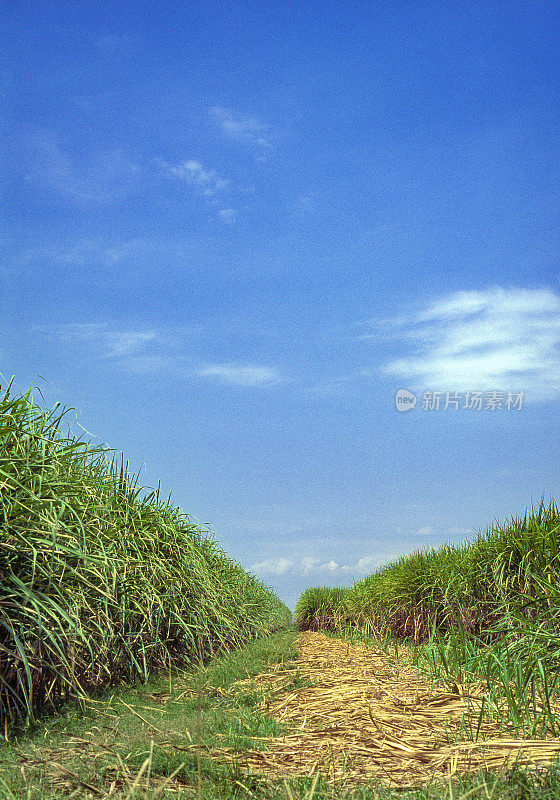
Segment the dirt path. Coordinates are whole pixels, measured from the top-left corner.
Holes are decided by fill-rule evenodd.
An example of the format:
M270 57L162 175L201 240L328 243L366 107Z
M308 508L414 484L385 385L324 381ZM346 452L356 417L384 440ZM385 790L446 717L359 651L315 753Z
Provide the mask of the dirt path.
M424 782L434 775L445 776L477 770L481 766L498 769L517 757L522 764L546 764L560 751L559 739L537 740L512 739L500 733L496 725L484 721L480 726L478 742L472 741L461 724L462 720L476 732L478 721L476 694L468 695L458 687L456 694L432 687L430 683L417 677L416 670L408 667L398 670L385 653L330 638L321 633L304 632L299 638L301 688L286 692L290 680L293 686L294 671L280 670L260 674L255 681L269 693L263 711L290 725L291 735L267 740L268 753L255 750L239 754L223 750L213 756L236 758L243 768L272 777L308 775L318 770L337 782L362 783L374 777L404 787Z

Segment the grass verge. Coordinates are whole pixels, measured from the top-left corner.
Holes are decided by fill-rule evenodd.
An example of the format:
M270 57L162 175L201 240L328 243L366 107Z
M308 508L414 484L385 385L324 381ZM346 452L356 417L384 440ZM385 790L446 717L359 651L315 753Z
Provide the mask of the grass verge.
M240 751L256 745L254 737L276 735L280 730L279 725L256 710L264 695L246 682L236 691L235 682L251 678L270 664L295 659L295 631L288 630L259 640L186 673L177 672L140 684L96 693L84 706L71 703L0 744L0 786L16 798L60 798L70 796L126 796L149 757L149 775L146 765L132 796L143 796L148 783L150 796L162 795L192 797L198 782L198 758L191 746L198 743L201 756L200 766L204 797L238 796L227 787L242 774L234 768L223 768L207 760L204 754L215 747L230 747ZM164 789L165 779L174 774L170 788Z
M298 687L300 680L296 659L295 631L288 630L252 643L244 648L214 660L199 669L162 676L146 684L98 693L85 708L72 703L7 742L0 742L0 799L5 800L61 800L69 798L115 798L119 800L183 800L200 797L204 800L313 800L398 800L465 800L470 797L481 800L551 800L560 796L560 771L556 766L536 773L513 768L505 776L486 772L463 779L455 776L450 784L428 786L418 790L391 791L378 785L353 789L329 785L319 776L272 782L242 772L243 751L256 745L255 737L282 734L282 726L261 714L258 707L265 695L246 681L279 661L294 669L293 687ZM219 764L205 757L209 750L226 746L239 752L239 765ZM200 740L200 760L190 745Z

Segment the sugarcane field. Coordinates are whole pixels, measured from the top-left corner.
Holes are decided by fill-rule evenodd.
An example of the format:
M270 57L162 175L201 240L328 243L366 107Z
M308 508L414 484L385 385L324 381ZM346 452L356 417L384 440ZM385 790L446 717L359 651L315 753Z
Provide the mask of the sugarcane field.
M559 754L560 708L560 516L553 502L492 528L461 546L419 551L389 564L348 589L308 588L296 603L295 618L275 594L225 555L210 534L155 492L143 493L124 463L103 447L92 447L64 432L65 411L36 406L30 392L14 396L9 385L0 402L0 465L2 514L2 616L0 709L6 755L0 774L5 796L90 797L214 796L219 797L375 797L395 791L445 792L451 780L477 780L470 797L486 790L514 769L530 769L536 782L550 775Z
M560 800L560 0L4 0L0 22L0 800Z

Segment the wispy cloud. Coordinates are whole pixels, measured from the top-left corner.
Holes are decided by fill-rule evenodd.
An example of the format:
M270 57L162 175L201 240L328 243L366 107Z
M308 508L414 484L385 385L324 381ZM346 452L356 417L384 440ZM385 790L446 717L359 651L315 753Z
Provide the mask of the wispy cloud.
M304 391L311 396L322 398L327 398L346 397L355 377L354 375L344 375L333 378L323 380L320 382L307 386Z
M106 248L93 239L80 239L66 244L49 243L28 248L18 254L17 259L18 263L24 266L37 263L52 265L70 265L82 267L94 263L100 263L104 261L104 253Z
M211 109L210 113L224 135L233 140L251 145L262 151L271 146L270 126L266 125L256 117L246 116L227 108L216 106Z
M305 557L301 559L300 566L301 570L304 574L308 574L313 572L317 567L320 562L320 560L315 557Z
M49 131L43 131L28 139L26 148L28 155L26 178L28 183L43 191L56 195L69 197L82 202L106 202L121 198L129 190L132 179L139 173L139 166L128 159L120 148L71 157L60 143L59 137Z
M124 329L116 329L106 323L74 323L63 326L59 331L60 338L68 342L82 342L92 346L97 356L105 358L118 358L138 353L149 342L153 342L156 338L156 333L152 330Z
M414 390L430 389L448 391L488 390L525 391L527 401L546 400L560 397L560 298L550 290L504 289L497 287L484 291L458 292L427 304L408 319L402 317L385 323L402 342L409 342L416 352L412 355L392 361L382 369L387 374L396 376Z
M214 207L213 213L216 213L215 207L218 203L223 202L223 193L231 187L231 181L227 178L220 176L216 170L205 167L200 161L189 159L176 165L172 165L164 161L157 159L157 163L164 168L169 177L185 181L197 194L202 195L209 204ZM217 210L217 216L226 223L231 224L236 218L237 210L229 207Z
M471 528L460 526L451 526L448 530L450 536L457 537L459 536L464 537L470 537L476 532Z
M220 217L226 222L230 223L234 221L237 213L235 209L230 208L220 209L218 213Z
M155 249L154 243L144 239L137 238L127 240L103 249L102 257L106 266L110 267Z
M161 326L133 325L115 322L76 323L40 328L56 336L62 341L80 349L85 359L103 359L124 372L140 374L153 374L166 372L186 381L213 380L230 387L264 387L274 385L283 380L281 373L273 367L254 364L224 363L204 363L196 351L197 343L200 352L207 352L209 331L202 324ZM212 337L216 336L216 325L212 330ZM228 336L227 327L223 335Z
M200 369L198 374L202 377L216 379L225 385L243 387L261 386L274 384L281 380L281 375L275 368L257 365L251 365L241 366L229 363L224 364L213 364Z
M215 170L206 168L200 162L193 159L190 159L174 166L162 161L169 175L186 181L208 197L212 196L229 185L230 181L219 176Z
M68 265L82 267L86 266L105 267L110 269L120 265L143 266L148 262L183 263L192 252L192 242L180 236L165 237L138 237L110 242L102 238L47 242L22 251L14 257L21 266L40 263L52 267Z

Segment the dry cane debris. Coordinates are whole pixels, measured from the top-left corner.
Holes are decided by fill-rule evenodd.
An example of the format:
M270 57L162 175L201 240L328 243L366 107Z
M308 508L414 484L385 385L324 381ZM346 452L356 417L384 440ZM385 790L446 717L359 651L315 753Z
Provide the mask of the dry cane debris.
M254 750L242 753L224 748L209 754L216 759L236 760L246 771L265 775L271 778L310 775L317 771L340 784L364 783L374 778L404 788L426 782L435 777L475 771L482 767L499 769L512 762L534 766L548 764L560 751L560 740L507 738L495 723L478 719L483 689L458 687L455 693L432 687L431 683L418 677L415 668L401 666L398 670L384 652L330 638L321 633L303 632L299 640L299 675L305 685L286 693L286 670L265 672L254 679L268 694L261 710L288 725L294 733L264 740L269 751ZM478 741L468 740L461 721L470 721L475 731L478 727Z
M306 632L299 635L299 661L274 665L260 675L234 684L226 692L215 690L220 695L232 695L255 683L265 696L260 710L286 724L289 734L277 737L253 737L256 749L240 752L233 748L202 749L202 755L218 761L236 761L244 771L274 780L287 777L308 776L319 773L342 788L377 780L402 789L420 785L434 778L448 779L452 774L474 772L481 768L500 769L513 762L534 767L548 765L560 752L560 739L525 739L508 737L496 724L480 717L484 688L475 686L456 686L456 691L447 691L418 676L415 668L391 660L383 651L326 637L324 633ZM114 767L104 769L103 789L98 789L59 762L60 751L42 748L35 755L20 753L22 769L43 768L54 787L84 791L88 797L109 797L139 786L176 791L192 790L177 775L183 765L167 778L151 774L151 756L154 745L194 754L199 746L186 730L187 741L170 740L166 733L122 701L143 722L151 739L149 754L139 774L132 770L109 742L118 737L117 726L101 725L108 732L104 746L100 740L101 730L98 726L85 737L72 736L65 744L65 752L88 762L106 754L114 756ZM177 702L165 691L148 696L153 703ZM189 688L181 696L195 697L197 690ZM98 708L98 712L108 723L114 719ZM477 742L467 735L468 730L478 731ZM146 711L162 711L149 706Z

